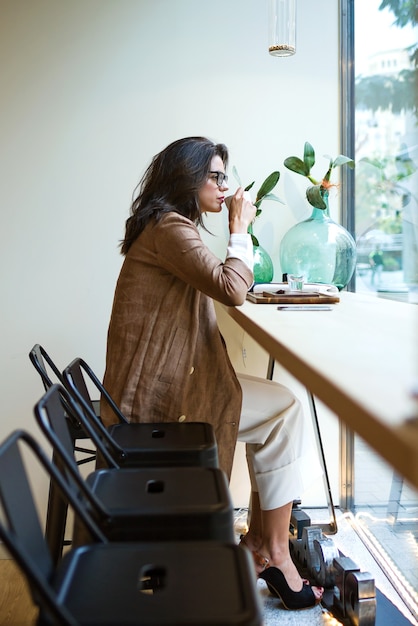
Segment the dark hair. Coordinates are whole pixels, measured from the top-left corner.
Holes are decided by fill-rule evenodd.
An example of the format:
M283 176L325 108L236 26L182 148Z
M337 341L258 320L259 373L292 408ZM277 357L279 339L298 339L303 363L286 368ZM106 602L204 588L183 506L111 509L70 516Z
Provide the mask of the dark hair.
M126 221L125 236L121 244L121 253L125 256L130 247L151 219L159 220L167 212L174 211L190 219L196 224L204 227L197 197L198 191L205 183L208 177L213 156L220 156L226 168L228 159L228 152L226 146L222 144L215 144L205 137L188 137L173 142L153 158L136 189L137 194L132 203L130 210L130 216Z

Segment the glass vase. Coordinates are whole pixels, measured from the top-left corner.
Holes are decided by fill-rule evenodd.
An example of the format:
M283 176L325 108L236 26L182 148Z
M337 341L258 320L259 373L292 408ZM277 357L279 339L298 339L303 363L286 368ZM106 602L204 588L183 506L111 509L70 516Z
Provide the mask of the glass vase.
M268 283L272 281L274 273L274 269L271 257L265 249L261 245L255 246L254 244L253 248L254 264L253 274L254 272L254 283Z
M310 217L292 227L285 235L282 240L280 250L280 260L282 273L305 275L305 282L331 284L342 290L349 282L354 272L356 260L356 244L350 233L342 226L333 221L329 215L328 194L324 193L323 198L327 206L326 210L314 208Z

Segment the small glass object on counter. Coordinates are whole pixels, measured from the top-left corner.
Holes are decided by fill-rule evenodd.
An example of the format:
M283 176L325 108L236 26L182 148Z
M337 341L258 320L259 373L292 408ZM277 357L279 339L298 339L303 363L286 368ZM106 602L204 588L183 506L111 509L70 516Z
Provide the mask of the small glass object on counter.
M303 275L288 274L288 283L290 291L303 291L304 284L305 280L305 276L302 274Z

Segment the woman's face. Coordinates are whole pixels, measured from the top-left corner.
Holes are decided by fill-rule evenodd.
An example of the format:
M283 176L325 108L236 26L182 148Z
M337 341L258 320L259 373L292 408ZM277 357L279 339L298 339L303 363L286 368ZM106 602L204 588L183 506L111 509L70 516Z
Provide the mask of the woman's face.
M218 178L218 173L225 174L225 169L221 157L216 156L212 158L210 168L211 172L207 181L200 189L198 193L198 200L201 213L212 212L220 212L222 208L222 204L225 198L225 193L228 189L225 179L219 186L217 182ZM222 177L222 174L219 178L219 181Z

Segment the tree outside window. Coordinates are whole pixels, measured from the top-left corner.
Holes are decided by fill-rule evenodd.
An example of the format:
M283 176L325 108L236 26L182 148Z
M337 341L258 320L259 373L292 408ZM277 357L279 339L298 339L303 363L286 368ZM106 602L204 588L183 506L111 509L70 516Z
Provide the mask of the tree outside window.
M355 130L356 170L355 217L358 254L356 285L357 291L365 290L412 294L418 289L418 6L415 0L371 0L366 3L359 0L355 3ZM380 280L376 282L375 269L371 260L376 249L381 253L383 260Z

